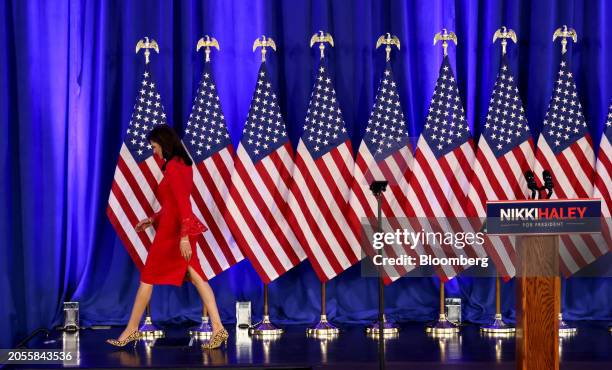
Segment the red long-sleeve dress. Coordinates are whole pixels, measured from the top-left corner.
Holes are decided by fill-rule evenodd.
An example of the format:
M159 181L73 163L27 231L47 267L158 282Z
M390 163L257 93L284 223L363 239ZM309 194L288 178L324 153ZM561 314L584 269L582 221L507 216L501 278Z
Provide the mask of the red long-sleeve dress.
M192 168L183 163L182 159L175 157L168 161L163 178L155 192L157 198L161 205L161 209L152 218L156 232L153 242L149 249L146 261L141 273L141 281L150 284L161 284L181 286L185 279L188 266L191 266L206 282L206 278L201 267L196 251L196 236L208 230L193 214L190 199L190 195L193 187ZM180 253L180 239L185 235L188 235L193 253L188 263Z

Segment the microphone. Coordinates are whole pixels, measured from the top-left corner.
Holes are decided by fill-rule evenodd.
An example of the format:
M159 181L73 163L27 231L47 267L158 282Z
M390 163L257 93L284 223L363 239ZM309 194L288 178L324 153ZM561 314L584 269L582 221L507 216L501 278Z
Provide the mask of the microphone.
M527 184L528 189L531 190L531 195L530 199L537 199L536 196L536 191L539 199L539 196L540 198L539 188L536 181L535 180L535 175L533 171L529 170L527 170L524 174Z
M373 195L377 196L386 191L387 185L388 185L388 181L382 180L374 180L370 185L370 190L372 191Z
M554 186L554 181L552 175L549 170L545 170L542 172L542 176L544 181L544 185L541 190L546 189L547 191L547 199L549 199L552 197L554 190L553 192Z

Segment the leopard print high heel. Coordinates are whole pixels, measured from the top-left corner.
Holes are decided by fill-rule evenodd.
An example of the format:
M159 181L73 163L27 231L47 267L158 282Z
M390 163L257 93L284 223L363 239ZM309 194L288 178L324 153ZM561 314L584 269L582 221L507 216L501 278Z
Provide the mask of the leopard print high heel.
M220 347L223 343L227 349L227 341L229 337L229 334L226 329L221 329L213 335L211 339L206 343L201 345L203 349L215 349Z
M126 346L129 342L134 342L134 347L136 347L138 341L141 337L141 333L137 330L136 330L123 340L111 339L107 339L106 342L114 346L118 347L122 347Z

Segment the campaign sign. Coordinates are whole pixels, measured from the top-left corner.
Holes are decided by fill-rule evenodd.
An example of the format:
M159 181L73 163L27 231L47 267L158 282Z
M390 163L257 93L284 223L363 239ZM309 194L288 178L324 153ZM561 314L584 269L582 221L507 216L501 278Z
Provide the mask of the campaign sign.
M487 201L487 218L486 232L493 235L524 234L535 234L540 235L555 234L601 233L601 199L545 199L541 200Z

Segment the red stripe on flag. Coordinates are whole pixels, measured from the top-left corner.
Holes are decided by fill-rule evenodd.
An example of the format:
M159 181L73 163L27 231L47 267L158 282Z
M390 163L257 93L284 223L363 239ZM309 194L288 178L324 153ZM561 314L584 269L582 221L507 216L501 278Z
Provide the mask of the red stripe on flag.
M350 233L355 230L343 230L341 226L337 223L336 218L332 216L333 210L328 207L329 199L325 199L325 197L319 190L320 186L327 186L330 192L336 206L341 209L345 209L346 205L343 195L336 185L332 175L324 162L323 157L313 161L323 179L323 184L318 184L307 169L302 173L311 192L315 192L315 199L319 200L316 205L320 210L326 221L330 226L333 235L325 237L335 239L344 253L353 265L356 261L353 252L346 237L345 233ZM346 166L340 167L340 172L348 172ZM333 253L334 249L331 246L329 252ZM344 218L344 211L340 214ZM328 155L334 155L331 151ZM336 271L341 271L342 269L338 270L334 269ZM359 236L355 235L356 239Z
M204 219L205 223L208 227L213 237L219 246L219 248L230 265L235 263L233 255L229 252L230 248L227 239L226 239L210 211L198 189L194 187L192 194L194 200ZM213 183L212 187L207 184L207 189L211 192L218 192Z
M563 172L568 179L571 185L571 189L575 192L577 197L584 198L588 197L590 195L590 191L588 195L586 189L583 188L572 167L565 156L564 151L555 156ZM555 176L554 171L549 167L548 169L553 177ZM555 191L560 187L556 186Z
M354 163L352 155L352 146L349 138L344 143L333 149L329 152L337 167L341 170L339 174L343 179L345 184L350 185L353 178L352 168ZM348 157L351 161L350 168L348 168L343 156L342 151L347 151ZM346 147L341 151L341 148L344 146Z
M154 193L158 185L158 183L156 178L152 172L146 160L137 164L143 175L150 187ZM157 160L157 156L153 156L154 159L155 157L155 165L159 164L158 163ZM161 172L161 166L159 166L160 170Z
M117 168L121 173L125 179L127 183L126 185L130 188L136 197L136 201L140 204L144 211L147 216L150 216L154 214L154 211L151 205L151 200L143 193L142 189L135 178L132 172L124 161L122 157L119 157Z
M284 181L289 188L289 184L285 177L291 174L284 167L282 160L276 151L270 154L267 159L261 160L254 166L265 186L272 196L273 200L280 212L286 211L286 216L292 216L288 222L291 229L297 229L297 224L293 211L287 208L285 198L280 192L272 176L263 165L263 160L269 160L278 171L281 181ZM301 262L294 249L289 241L285 232L273 217L271 212L264 202L259 193L255 192L258 199L258 206L261 211L262 208L267 211L266 219L271 226L272 231L278 231L277 239L290 260L292 265L295 266ZM279 170L280 167L284 170Z
M205 258L205 262L209 264L215 275L222 273L223 269L214 255L213 251L209 246L204 237L204 234L199 234L196 239L197 243Z
M107 215L109 218L110 222L113 226L119 237L119 238L125 247L132 260L140 271L144 265L134 246L127 235L124 231L121 224L115 215L112 209L109 204L106 210Z
M303 212L303 219L314 236L316 238L322 252L325 256L325 261L321 261L317 258L304 234L300 230L299 235L300 241L308 253L310 262L322 283L329 280L322 267L322 263L328 263L335 273L343 269L333 255L333 248L329 243L335 236L325 235L319 227L317 222L328 222L330 227L338 234L339 229L335 223L335 220L331 221L327 219L323 220L316 220L310 211L301 191L296 187L291 187L291 191L300 207L300 211ZM322 199L318 189L312 189L317 186L307 169L303 157L299 154L295 158L296 170L300 171L308 189L311 193L315 191L314 199ZM296 228L302 228L296 220ZM320 204L314 205L320 208ZM321 214L325 214L322 210Z
M125 214L131 224L130 227L134 228L140 220L138 218L134 212L131 203L128 201L116 182L117 181L113 181L112 185L111 190L115 197L119 205ZM148 249L151 244L151 242L144 232L137 233L139 238L142 242L144 246Z
M231 173L230 168L228 168L221 155L221 151L216 153L209 158L209 160L212 160L220 174L221 178L221 182L227 184L231 184L231 178L232 174ZM228 153L232 153L231 145L228 145L227 149ZM235 160L235 156L231 155L232 161L232 165Z
M420 167L426 178L432 180L427 184L423 185L430 185L435 197L440 205L441 212L446 215L450 215L454 214L447 198L447 195L440 186L439 182L436 181L436 177L424 155L416 156L416 159L419 163ZM437 161L443 171L448 168L446 161L442 157ZM420 205L429 204L429 200L425 197L419 199ZM424 215L431 217L436 217L430 205L429 208L431 212ZM446 179L450 182L450 179ZM452 184L450 184L452 189Z
M247 223L256 240L260 242L260 246L269 260L274 269L280 276L284 271L284 267L277 257L273 249L267 240L256 221L252 216L249 209L244 202L240 194L236 194L234 198L242 215ZM249 174L241 161L237 160L235 163L235 169L237 174L241 179L244 184L246 189L250 189L249 194L255 203L256 206L261 213L264 220L272 220L272 224L268 223L272 230L278 230L278 226L274 227L277 223L271 217L271 213L263 200L257 190L257 186L252 182ZM249 254L251 262L254 264L256 269L263 272L260 276L269 280L268 275L258 261L252 250L248 247L248 243L244 243L242 249ZM277 238L278 234L268 235L273 238ZM231 230L239 230L237 227ZM234 187L231 194L234 194ZM267 187L269 184L263 184Z

